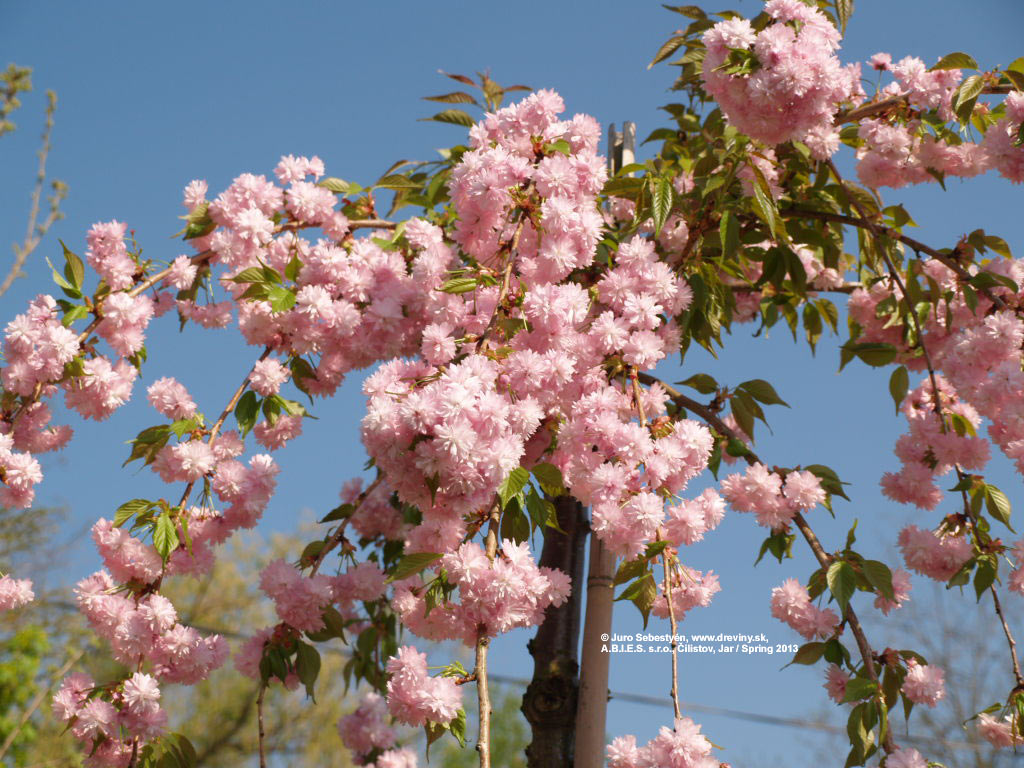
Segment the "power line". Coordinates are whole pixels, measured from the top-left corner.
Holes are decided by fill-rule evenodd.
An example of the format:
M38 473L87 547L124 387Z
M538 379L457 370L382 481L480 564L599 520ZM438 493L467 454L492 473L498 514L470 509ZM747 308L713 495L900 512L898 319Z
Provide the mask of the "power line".
M721 707L693 702L679 702L682 709L767 725L817 731L840 735L846 735L846 728L825 723L798 718L785 717ZM671 709L672 703L667 698L620 691L609 691L610 700ZM910 744L927 746L938 743L947 748L961 750L973 750L979 746L968 742L903 735L901 740ZM197 630L242 641L249 640L252 636L240 632L195 624L190 625ZM488 678L496 682L526 687L532 682L528 679L489 673ZM46 604L65 610L78 610L76 605L67 601L50 601ZM350 658L346 651L333 647L324 647L325 652Z

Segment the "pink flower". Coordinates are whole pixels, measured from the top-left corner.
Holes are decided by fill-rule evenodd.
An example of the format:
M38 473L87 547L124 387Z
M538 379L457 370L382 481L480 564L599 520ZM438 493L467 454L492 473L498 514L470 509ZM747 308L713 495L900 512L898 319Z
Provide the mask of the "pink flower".
M790 578L785 581L782 586L772 589L771 606L772 615L790 626L808 640L827 637L835 631L839 622L839 617L830 609L820 609L812 604L806 589L795 579Z
M455 716L461 705L461 691L452 678L430 677L427 673L426 655L409 646L404 646L386 663L390 677L387 687L387 698L389 711L398 720L412 726L419 726L427 722L449 723Z
M945 695L943 670L933 665L922 665L911 659L908 663L908 671L902 687L903 694L911 701L931 707L935 706Z
M161 414L173 420L192 418L197 409L196 405L189 395L185 387L173 378L165 377L154 382L147 391L149 402Z
M26 605L34 599L34 593L32 587L32 582L28 579L15 579L8 575L0 577L0 612L6 611Z
M827 669L826 674L826 681L824 686L830 698L837 703L842 703L845 696L846 686L851 676L835 664L830 664Z

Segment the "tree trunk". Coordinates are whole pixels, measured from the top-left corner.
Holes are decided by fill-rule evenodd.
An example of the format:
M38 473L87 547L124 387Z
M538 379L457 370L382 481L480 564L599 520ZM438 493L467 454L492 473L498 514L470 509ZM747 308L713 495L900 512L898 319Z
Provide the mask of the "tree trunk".
M535 636L527 646L534 659L534 675L523 697L522 711L532 728L532 741L526 751L529 768L571 768L573 760L578 689L578 647L583 588L584 547L588 526L583 507L575 498L563 495L554 500L558 523L566 534L546 530L539 565L562 570L571 577L573 586L569 599L559 607L549 607Z

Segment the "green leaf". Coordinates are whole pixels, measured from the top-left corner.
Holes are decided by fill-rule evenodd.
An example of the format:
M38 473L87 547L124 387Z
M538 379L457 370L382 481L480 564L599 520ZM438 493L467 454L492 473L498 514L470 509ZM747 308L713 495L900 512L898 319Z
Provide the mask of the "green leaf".
M478 286L478 278L474 277L458 277L446 281L438 290L445 293L458 294L466 293L475 290Z
M749 393L755 399L765 404L779 404L789 407L787 403L779 397L772 385L767 381L760 379L754 379L742 383L737 387Z
M1013 532L1013 529L1010 523L1011 507L1009 500L1005 494L999 489L992 485L985 485L985 503L986 509L989 515L1003 523Z
M719 224L719 233L722 246L722 254L724 258L729 259L735 258L739 250L740 243L739 232L739 221L737 217L733 215L728 211L724 211Z
M244 393L235 407L234 414L243 438L247 435L255 425L260 409L260 400L254 391L251 390Z
M775 202L771 195L771 189L761 170L751 162L747 164L754 174L756 183L752 185L758 214L766 223L773 238L778 239L778 210Z
M644 628L646 628L651 608L657 593L657 586L653 574L649 572L630 584L615 600L630 600L640 611L644 618Z
M315 700L314 691L314 686L321 668L321 658L317 649L307 643L299 642L297 647L296 666L296 672L299 679L306 688L307 696Z
M854 0L834 0L835 5L840 26L840 33L845 36L847 25L854 11Z
M516 467L502 483L498 490L498 494L503 508L508 505L509 501L520 493L523 489L528 481L530 476L528 471L522 467Z
M323 518L318 522L322 523L331 522L349 518L355 510L355 507L351 504L346 503L338 506L332 510Z
M985 556L978 559L978 564L974 579L974 585L977 598L980 602L982 595L994 584L998 571L998 563L992 556Z
M352 184L339 178L333 177L324 177L316 185L327 189L338 194L345 195L349 192Z
M839 606L841 615L845 613L850 599L856 590L857 581L855 572L850 564L844 561L835 561L829 566L826 577L829 589Z
M647 571L648 567L648 561L642 558L641 559L625 560L621 563L614 577L614 585L621 585L639 577Z
M942 57L936 64L931 67L929 71L956 69L978 69L978 65L974 58L968 54L963 52L953 52Z
M909 374L905 366L899 366L893 372L890 378L889 385L889 390L895 404L896 412L898 415L900 406L907 394L909 389Z
M134 499L121 505L116 511L114 519L114 527L120 527L137 513L145 511L156 504L145 499Z
M984 88L984 79L979 75L972 75L965 79L958 88L953 97L954 111L961 122L966 122L970 117L978 96Z
M461 748L465 748L466 742L467 717L464 709L460 708L457 713L455 718L448 724L450 731L459 743Z
M537 493L535 489L531 486L526 495L525 500L528 514L533 525L542 529L549 523L549 513L548 506L544 501Z
M528 540L530 536L531 528L529 520L518 503L511 503L506 506L502 516L500 531L501 538L511 540L518 544Z
M749 407L742 397L734 396L730 400L731 410L732 414L741 430L752 439L754 435L754 416Z
M66 246L63 240L59 240L62 247L65 258L65 265L64 274L70 284L76 289L80 290L83 284L85 272L82 260Z
M170 555L179 545L179 540L176 527L169 513L166 509L157 519L153 534L153 543L156 550L166 562Z
M545 493L551 496L558 496L563 494L565 490L564 485L564 480L560 469L551 463L543 462L535 465L531 471L533 475L540 484Z
M395 190L420 190L422 187L422 183L414 181L407 176L399 174L385 175L373 185L374 187Z
M716 380L708 374L702 373L697 373L682 381L676 383L692 388L703 394L710 394L717 391L719 386Z
M560 153L566 156L571 155L571 146L567 140L563 139L559 139L548 143L543 147L546 154Z
M61 321L63 326L68 327L77 320L87 317L90 313L86 306L80 305L74 306L64 314Z
M296 304L296 294L287 288L281 286L275 285L270 287L267 293L267 298L271 305L272 312L279 313L290 310Z
M870 697L878 690L878 684L865 678L858 677L854 677L847 681L845 695L843 701L845 703L856 701Z
M895 597L892 582L892 573L888 566L880 561L872 560L865 560L862 566L863 572L868 581L877 590L888 600L895 601Z
M648 70L656 64L667 58L679 48L687 42L687 35L676 35L667 40L659 49L652 60L648 65Z
M464 103L478 105L476 99L469 93L462 91L453 92L434 96L423 97L424 100L453 104L458 103Z
M825 648L825 643L821 642L811 642L803 645L798 650L790 663L792 664L811 665L817 662L823 655Z
M655 177L649 177L652 197L652 214L655 232L655 237L659 236L672 206L673 196L673 190L670 181L662 175Z
M470 127L474 126L474 121L470 115L463 110L455 109L449 109L438 113L428 118L421 118L421 120L430 121L434 121Z
M874 367L882 367L892 362L896 357L898 353L897 349L892 345L883 343L848 343L843 345L842 349L850 351L868 365Z
M388 578L388 582L393 582L403 579L420 572L441 558L444 555L437 553L413 553L404 556L397 564L393 572Z

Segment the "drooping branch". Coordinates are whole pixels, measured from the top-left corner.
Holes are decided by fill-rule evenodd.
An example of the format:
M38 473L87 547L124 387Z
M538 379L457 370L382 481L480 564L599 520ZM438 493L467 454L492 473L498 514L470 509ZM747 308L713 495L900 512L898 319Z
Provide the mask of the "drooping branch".
M735 440L743 442L738 433L727 425L712 409L685 395L659 379L649 374L640 373L639 378L644 384L659 384L676 405L695 414L721 434ZM844 617L854 636L868 677L872 682L879 683L878 675L874 662L874 654L854 609L848 603ZM793 518L794 523L812 551L819 564L826 570L834 558L827 553L809 524L801 513L797 512ZM743 457L751 465L763 462L749 446ZM890 729L886 729L883 747L888 754L896 748L891 737Z
M925 343L920 322L916 312L910 310L908 314L916 335L916 345L922 352L924 358L933 395L933 411L938 419L941 432L946 433L948 429L942 407L942 400L935 368L928 349ZM1024 685L1014 639L1009 627L1003 615L996 591L995 582L988 587L992 594L994 607L1008 641L1012 667L1016 682L1018 686ZM905 298L908 294L903 279L887 251L880 249L891 278L896 284ZM968 502L966 491L961 490L966 516L971 523L971 529L975 528L977 521ZM840 184L846 185L833 163L829 160L829 167ZM862 217L866 216L864 210L854 196L850 196L853 203ZM963 481L966 477L958 463L954 465L959 480ZM875 238L879 237L875 225L871 224L869 230ZM1006 306L1001 300L997 306ZM998 297L991 297L995 303Z
M839 223L857 227L871 232L877 236L881 235L903 243L916 252L923 253L940 262L957 274L961 280L968 281L972 276L954 257L906 235L892 228L873 222L851 195L851 199L860 214L860 218L839 213L794 207L780 211L781 216L789 218L808 218ZM987 287L980 290L996 307L1005 308L1005 302L999 297L994 295Z

